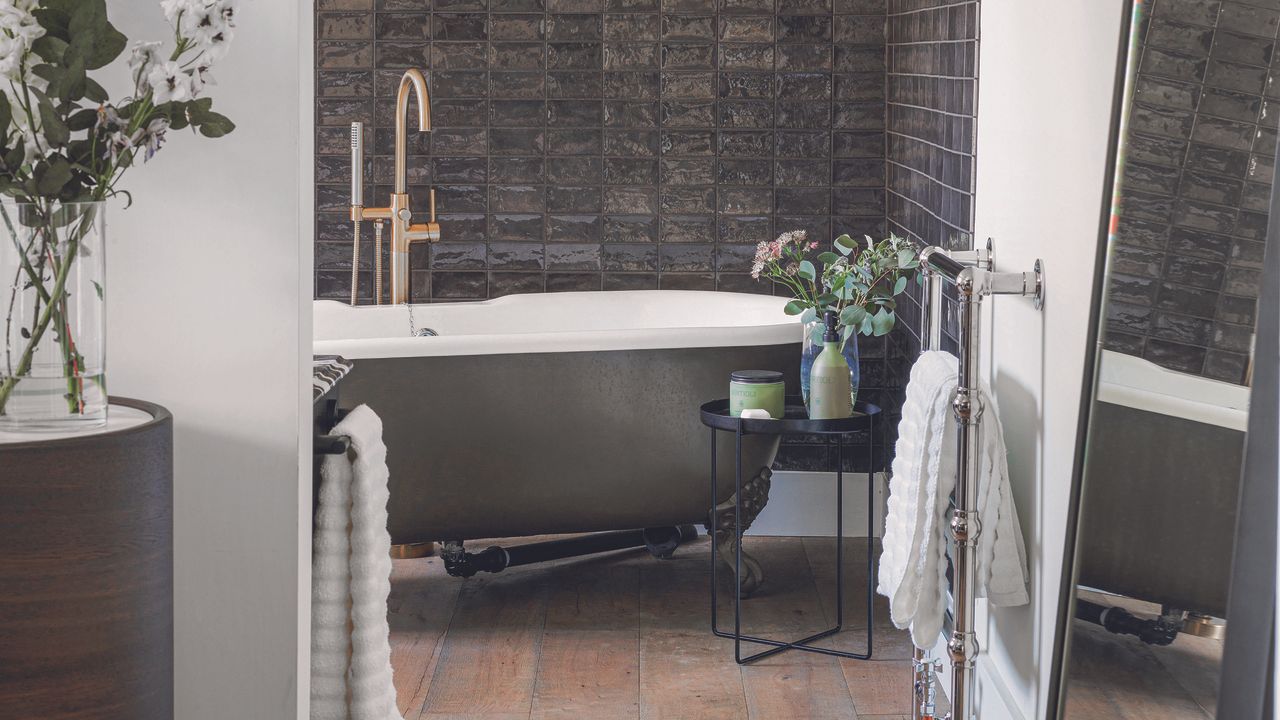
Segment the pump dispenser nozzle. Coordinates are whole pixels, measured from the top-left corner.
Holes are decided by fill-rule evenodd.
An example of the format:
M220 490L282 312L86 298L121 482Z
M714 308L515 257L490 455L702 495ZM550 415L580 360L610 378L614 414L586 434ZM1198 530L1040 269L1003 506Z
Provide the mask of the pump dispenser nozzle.
M827 310L824 315L824 320L826 328L823 340L826 342L835 342L839 341L838 318L837 314L833 311Z

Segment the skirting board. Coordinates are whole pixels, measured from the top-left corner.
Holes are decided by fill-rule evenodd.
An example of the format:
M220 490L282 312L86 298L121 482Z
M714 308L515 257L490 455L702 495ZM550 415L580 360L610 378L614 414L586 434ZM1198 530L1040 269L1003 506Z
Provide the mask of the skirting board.
M833 507L835 500L835 473L822 472L778 471L773 474L768 503L752 525L747 534L761 536L803 536L834 537L836 533L836 519ZM846 537L865 537L867 517L866 496L868 478L866 474L844 473L844 533ZM873 514L874 537L882 536L887 492L885 474L876 474Z

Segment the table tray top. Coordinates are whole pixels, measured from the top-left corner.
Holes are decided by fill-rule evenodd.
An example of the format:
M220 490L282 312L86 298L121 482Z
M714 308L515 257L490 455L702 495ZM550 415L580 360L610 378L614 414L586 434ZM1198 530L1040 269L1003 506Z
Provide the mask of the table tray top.
M865 402L856 402L854 406L855 415L848 418L825 420L809 419L801 396L786 396L784 417L776 419L737 418L729 415L729 399L718 399L703 404L700 409L701 420L704 425L715 429L736 432L740 426L745 434L846 434L869 428L874 417L881 412L881 407Z

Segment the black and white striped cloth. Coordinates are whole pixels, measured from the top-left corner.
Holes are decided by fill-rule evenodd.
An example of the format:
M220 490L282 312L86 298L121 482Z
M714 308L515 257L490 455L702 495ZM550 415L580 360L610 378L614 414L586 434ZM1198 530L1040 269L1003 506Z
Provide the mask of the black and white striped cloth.
M350 371L353 366L351 362L337 355L323 355L321 356L313 356L313 403L317 401L326 394Z

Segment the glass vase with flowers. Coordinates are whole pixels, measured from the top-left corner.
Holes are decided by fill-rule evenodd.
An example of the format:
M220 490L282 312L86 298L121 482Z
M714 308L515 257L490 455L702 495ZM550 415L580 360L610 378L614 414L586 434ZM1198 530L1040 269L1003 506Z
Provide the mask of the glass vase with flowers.
M163 0L159 4L173 31L171 48L159 42L135 42L129 61L132 93L115 101L88 72L105 68L125 51L129 40L108 21L105 0L0 0L0 430L16 431L97 427L105 423L108 403L105 378L105 201L118 195L131 199L117 184L129 168L151 159L165 142L167 131L189 128L208 138L224 136L235 128L230 120L212 110L212 99L202 94L212 81L211 69L226 53L233 35L237 0Z
M751 274L755 279L765 278L789 290L793 298L783 309L789 315L798 315L803 326L801 365L801 388L805 403L809 404L809 375L814 360L823 348L824 316L829 310L838 316L842 355L850 369L852 401L856 402L860 378L858 335L879 337L888 334L896 323L897 296L904 292L912 280L920 282L918 253L911 241L892 235L877 242L867 235L863 244L843 233L833 241L831 250L818 253L818 243L808 240L805 230L782 233L775 241L758 243Z

